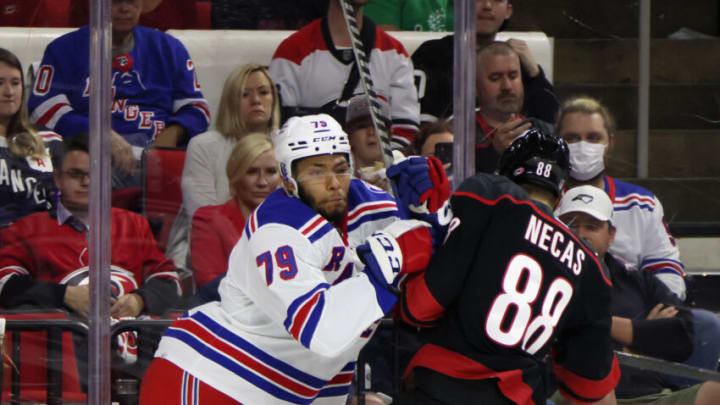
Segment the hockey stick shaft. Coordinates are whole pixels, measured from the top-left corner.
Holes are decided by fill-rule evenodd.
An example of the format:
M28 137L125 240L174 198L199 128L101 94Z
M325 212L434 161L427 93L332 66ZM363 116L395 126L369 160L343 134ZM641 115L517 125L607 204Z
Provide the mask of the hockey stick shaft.
M680 363L671 362L656 358L616 351L615 353L620 364L644 370L648 370L671 375L695 379L703 381L720 381L720 373L713 371L699 368Z
M390 167L393 163L393 157L391 143L389 135L389 130L386 123L391 122L390 117L386 117L380 107L379 98L374 88L374 84L369 69L369 56L365 53L361 39L354 8L347 0L339 0L339 1L351 40L352 48L355 59L359 72L360 81L363 87L364 93L368 100L370 114L374 129L383 153L383 162L386 169Z

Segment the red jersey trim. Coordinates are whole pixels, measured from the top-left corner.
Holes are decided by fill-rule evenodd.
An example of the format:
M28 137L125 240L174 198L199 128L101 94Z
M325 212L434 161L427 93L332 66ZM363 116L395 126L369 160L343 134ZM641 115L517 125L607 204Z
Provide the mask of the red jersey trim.
M488 200L470 192L458 191L452 194L455 196L462 196L472 198L484 204L492 206L496 205L501 201L499 200L507 199L517 205L527 205L533 209L536 214L553 223L560 228L566 228L566 226L553 217L549 216L540 210L533 204L528 201L519 201L510 195L508 194L503 195L494 200ZM602 270L602 265L594 252L588 249L585 245L576 235L571 232L568 232L578 246L585 251L588 257L595 261L602 277L608 286L612 286L612 282L608 279Z
M554 364L554 371L558 379L566 385L572 392L568 393L561 387L559 392L569 399L576 402L588 403L595 402L601 399L617 386L621 373L615 354L613 358L611 369L607 376L601 380L594 380L582 377L565 368L558 364ZM583 397L587 401L582 401Z
M406 378L415 367L424 367L451 377L468 380L476 380L494 378L498 379L497 385L504 396L518 404L534 404L532 397L533 391L531 387L526 384L522 378L522 370L517 369L504 371L496 371L489 368L480 363L458 353L432 344L426 344L415 354L402 378Z
M401 305L401 315L403 320L420 327L425 327L429 326L424 322L431 322L441 317L445 313L445 308L437 301L429 290L425 278L424 272L416 276L411 274L405 284L404 292L405 290L406 305Z

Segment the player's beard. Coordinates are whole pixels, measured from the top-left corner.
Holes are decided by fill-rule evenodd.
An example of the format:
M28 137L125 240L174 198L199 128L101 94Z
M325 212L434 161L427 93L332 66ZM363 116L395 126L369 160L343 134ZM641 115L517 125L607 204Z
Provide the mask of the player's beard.
M344 208L335 212L328 212L318 206L317 200L307 193L305 191L303 187L298 183L298 193L299 199L311 208L322 216L329 222L335 226L339 226L344 218L346 214L347 208L347 203Z

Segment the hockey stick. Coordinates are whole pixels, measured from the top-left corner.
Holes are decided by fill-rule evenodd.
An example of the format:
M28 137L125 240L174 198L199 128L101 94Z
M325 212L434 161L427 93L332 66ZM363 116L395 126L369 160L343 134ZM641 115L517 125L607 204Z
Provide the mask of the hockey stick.
M614 351L620 364L644 370L648 370L670 375L683 377L705 381L720 381L720 373L713 371L699 368L680 363L672 362L650 357L622 352Z
M360 38L360 31L354 14L355 12L354 7L345 0L339 0L339 1L351 40L352 48L355 59L359 72L360 81L370 106L369 110L374 129L383 153L383 162L386 169L392 165L394 160L392 152L391 143L386 122L390 122L390 117L384 116L380 106L379 98L374 88L374 84L370 74L369 65L369 57L363 49L363 44Z

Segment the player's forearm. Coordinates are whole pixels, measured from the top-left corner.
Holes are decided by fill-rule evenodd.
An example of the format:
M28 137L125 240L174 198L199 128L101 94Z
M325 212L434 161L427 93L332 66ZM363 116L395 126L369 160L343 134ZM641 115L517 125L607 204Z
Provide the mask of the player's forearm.
M632 320L628 318L613 316L612 318L611 335L612 339L621 344L625 346L629 346L633 344L633 327Z

